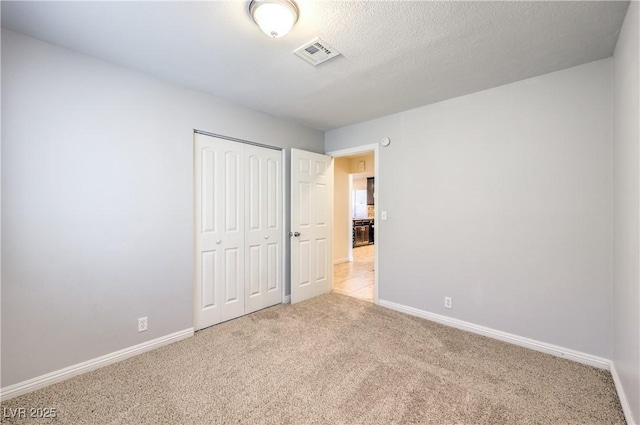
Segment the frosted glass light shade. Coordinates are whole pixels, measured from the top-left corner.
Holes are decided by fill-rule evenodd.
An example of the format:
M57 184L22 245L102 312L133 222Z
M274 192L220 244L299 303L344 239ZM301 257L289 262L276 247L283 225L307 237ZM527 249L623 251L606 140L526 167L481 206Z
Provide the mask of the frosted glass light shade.
M298 11L296 5L292 1L286 0L252 0L249 6L250 13L256 23L264 33L273 38L278 38L283 36L289 32L297 20L298 16Z

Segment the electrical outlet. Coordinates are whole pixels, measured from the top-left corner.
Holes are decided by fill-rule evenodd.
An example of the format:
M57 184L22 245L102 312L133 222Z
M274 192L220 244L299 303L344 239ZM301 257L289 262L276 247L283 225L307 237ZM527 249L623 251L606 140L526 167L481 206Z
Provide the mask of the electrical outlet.
M450 310L452 307L452 298L450 297L445 297L444 300L444 304L445 308L449 308Z
M142 332L147 330L148 324L148 322L147 317L142 317L138 319L138 332Z

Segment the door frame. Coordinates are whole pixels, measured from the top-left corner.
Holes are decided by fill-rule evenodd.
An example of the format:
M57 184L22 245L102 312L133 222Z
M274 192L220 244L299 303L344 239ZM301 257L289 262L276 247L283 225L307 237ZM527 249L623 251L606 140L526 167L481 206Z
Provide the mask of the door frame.
M376 183L375 193L374 216L375 225L374 230L374 239L375 243L374 252L374 304L379 305L379 281L378 277L379 265L379 248L380 240L379 236L380 232L379 219L380 191L380 185ZM378 142L373 144L364 145L327 152L324 154L334 158L366 153L373 151L374 153L374 175L377 180L380 176L379 157L379 146ZM353 257L352 247L349 252L351 252L351 257Z

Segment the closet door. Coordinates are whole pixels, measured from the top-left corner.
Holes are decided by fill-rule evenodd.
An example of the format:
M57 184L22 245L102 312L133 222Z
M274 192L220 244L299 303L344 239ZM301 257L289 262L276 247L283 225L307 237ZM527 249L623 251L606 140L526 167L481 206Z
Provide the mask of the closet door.
M194 297L195 301L195 328L200 329L244 314L244 246L244 206L245 200L244 189L245 181L243 144L213 137L195 134L195 161L196 235L195 239L196 249L195 269L196 281Z
M246 172L245 201L246 244L245 255L245 312L248 313L280 303L282 299L282 248L283 233L282 224L282 152L246 144L245 149Z

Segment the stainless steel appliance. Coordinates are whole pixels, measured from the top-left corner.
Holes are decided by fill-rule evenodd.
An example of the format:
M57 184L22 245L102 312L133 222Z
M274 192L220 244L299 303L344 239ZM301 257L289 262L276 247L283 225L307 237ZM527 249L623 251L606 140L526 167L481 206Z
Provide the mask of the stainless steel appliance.
M355 247L364 245L368 245L370 242L370 224L371 220L354 220L353 225L353 246Z

